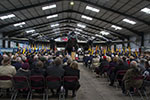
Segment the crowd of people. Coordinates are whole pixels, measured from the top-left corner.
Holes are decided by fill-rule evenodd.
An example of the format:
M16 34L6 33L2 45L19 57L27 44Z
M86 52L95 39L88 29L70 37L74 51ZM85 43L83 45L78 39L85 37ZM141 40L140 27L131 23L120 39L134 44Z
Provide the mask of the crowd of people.
M138 89L145 89L146 86L150 86L150 79L149 81L150 73L150 56L138 56L140 57L132 56L123 56L114 55L110 56L97 56L93 57L91 67L92 65L92 70L93 68L96 73L96 74L100 76L100 75L107 74L108 77L110 81L110 86L114 86L114 82L119 78L118 82L120 87L122 88L122 92L125 94L128 94L129 92L133 93L135 88ZM119 71L122 74L120 75L119 76Z
M46 54L46 53L42 55L43 54L10 54L5 54L5 53L1 56L0 57L1 62L0 71L0 76L12 76L10 77L19 76L24 76L28 78L32 76L38 75L42 76L46 78L47 76L58 77L62 79L66 76L77 76L79 81L80 75L80 71L78 68L78 64L77 62L72 60L71 56L67 55L56 55L55 53L51 54ZM0 80L0 88L6 88L8 89L13 87L13 82L11 81ZM72 92L72 97L76 96L75 91L79 90L80 85L78 80L75 84L73 84L75 87ZM59 92L61 87L56 91L58 92L54 92L51 88L52 96L56 95L54 96L58 95ZM44 82L37 82L33 84L36 86L38 86L44 84ZM68 92L67 85L64 86L66 92L65 94L66 98L68 96ZM22 86L21 83L20 86Z

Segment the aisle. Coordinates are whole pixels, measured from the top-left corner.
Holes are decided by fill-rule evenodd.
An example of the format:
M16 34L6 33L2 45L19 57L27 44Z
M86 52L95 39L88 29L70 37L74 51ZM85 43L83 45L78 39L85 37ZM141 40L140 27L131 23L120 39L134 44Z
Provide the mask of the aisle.
M94 73L92 73L89 69L85 68L81 63L80 65L81 77L80 81L81 85L81 87L77 94L77 100L131 100L131 98L127 96L125 96L122 94L120 89L116 89L115 87L111 87L107 84L109 84L105 78L96 78ZM138 98L135 97L136 100L140 100L139 96Z

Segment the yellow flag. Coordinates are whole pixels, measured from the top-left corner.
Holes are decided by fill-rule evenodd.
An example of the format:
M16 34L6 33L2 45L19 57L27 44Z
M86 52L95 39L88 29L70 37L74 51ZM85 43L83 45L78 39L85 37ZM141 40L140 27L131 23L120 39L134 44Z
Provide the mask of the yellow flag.
M42 49L44 49L44 44L42 44Z
M88 49L89 53L90 55L92 50L91 49L91 48Z
M121 48L119 48L119 52L121 53Z
M129 56L131 56L131 49L132 48L128 47L129 52Z
M103 53L106 54L106 49L104 49Z
M23 55L25 53L26 49L24 47L23 51Z
M34 44L34 50L36 50L36 44Z

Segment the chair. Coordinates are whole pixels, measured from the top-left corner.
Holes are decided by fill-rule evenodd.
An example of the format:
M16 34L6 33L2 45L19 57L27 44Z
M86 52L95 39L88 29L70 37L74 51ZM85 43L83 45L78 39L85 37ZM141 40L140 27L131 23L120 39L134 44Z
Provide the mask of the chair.
M116 77L115 80L119 83L120 81L121 83L124 76L127 71L128 70L121 70L116 73ZM116 87L117 89L117 84Z
M137 92L140 94L141 100L145 100L141 92L141 89L139 88L133 87L134 89L135 94ZM135 80L141 80L142 79L143 81L144 77L142 76L138 76L133 79ZM133 100L133 96L131 92L129 90L128 92L129 94L132 100Z
M32 100L33 90L38 90L36 91L41 90L42 91L43 90L44 91L43 94L43 100L45 100L45 79L44 76L40 75L36 75L34 76L30 76L31 92L30 99L31 100Z
M56 89L56 90L60 89L61 85L61 78L58 77L48 76L46 78L46 89L47 87L46 94L46 100L48 100L48 95L49 97L48 93L48 90L51 89Z
M16 100L16 98L18 94L19 91L24 91L22 92L27 91L28 91L27 95L28 93L27 98L26 100L30 99L29 98L30 92L30 87L29 82L27 77L23 76L14 76L13 78L14 88L15 90L12 97L12 100Z
M64 76L64 87L66 91L66 96L68 94L68 90L73 90L75 93L76 91L79 87L78 77L76 76Z
M12 81L12 77L8 76L3 75L5 76L0 76L0 81ZM1 88L0 91L0 95L4 93L3 89L4 90L11 89L12 91L12 88ZM12 99L12 96L11 97Z

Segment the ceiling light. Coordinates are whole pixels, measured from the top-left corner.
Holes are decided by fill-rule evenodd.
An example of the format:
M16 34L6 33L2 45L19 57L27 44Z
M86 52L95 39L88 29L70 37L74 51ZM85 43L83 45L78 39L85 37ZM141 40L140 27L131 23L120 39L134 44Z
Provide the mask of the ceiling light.
M55 27L59 26L59 24L55 24L51 25L52 28Z
M96 8L90 6L86 6L86 9L89 10L94 11L92 12L97 12L97 14L100 10Z
M73 6L74 4L73 0L72 2L71 0L70 5Z
M109 35L111 33L104 31L99 32L103 35Z
M2 16L0 18L2 20L9 19L17 16L13 15L15 14L8 14L10 15Z
M79 34L81 33L76 31L73 33Z
M84 30L82 30L78 28L77 28L74 30L82 32Z
M123 19L123 21L133 25L137 23L136 22L128 19Z
M54 5L50 5L48 6L42 7L42 10L46 10L56 8L56 4L52 4Z
M116 30L122 30L122 28L118 26L114 25L110 26Z
M81 24L77 24L77 26L82 28L86 28L86 26Z
M20 22L22 23L18 23L14 24L15 27L19 27L18 26L22 27L25 23L26 22Z
M94 36L100 37L104 37L102 35L97 34Z
M83 15L80 17L88 20L93 20L93 18Z
M33 34L32 35L32 36L36 36L40 33L35 33Z
M26 33L32 33L36 31L34 30L30 30L26 31Z
M53 18L58 17L58 14L54 14L56 15L47 16L47 19L49 19Z
M141 11L147 13L145 14L150 14L150 8L144 8L142 9L141 10Z

